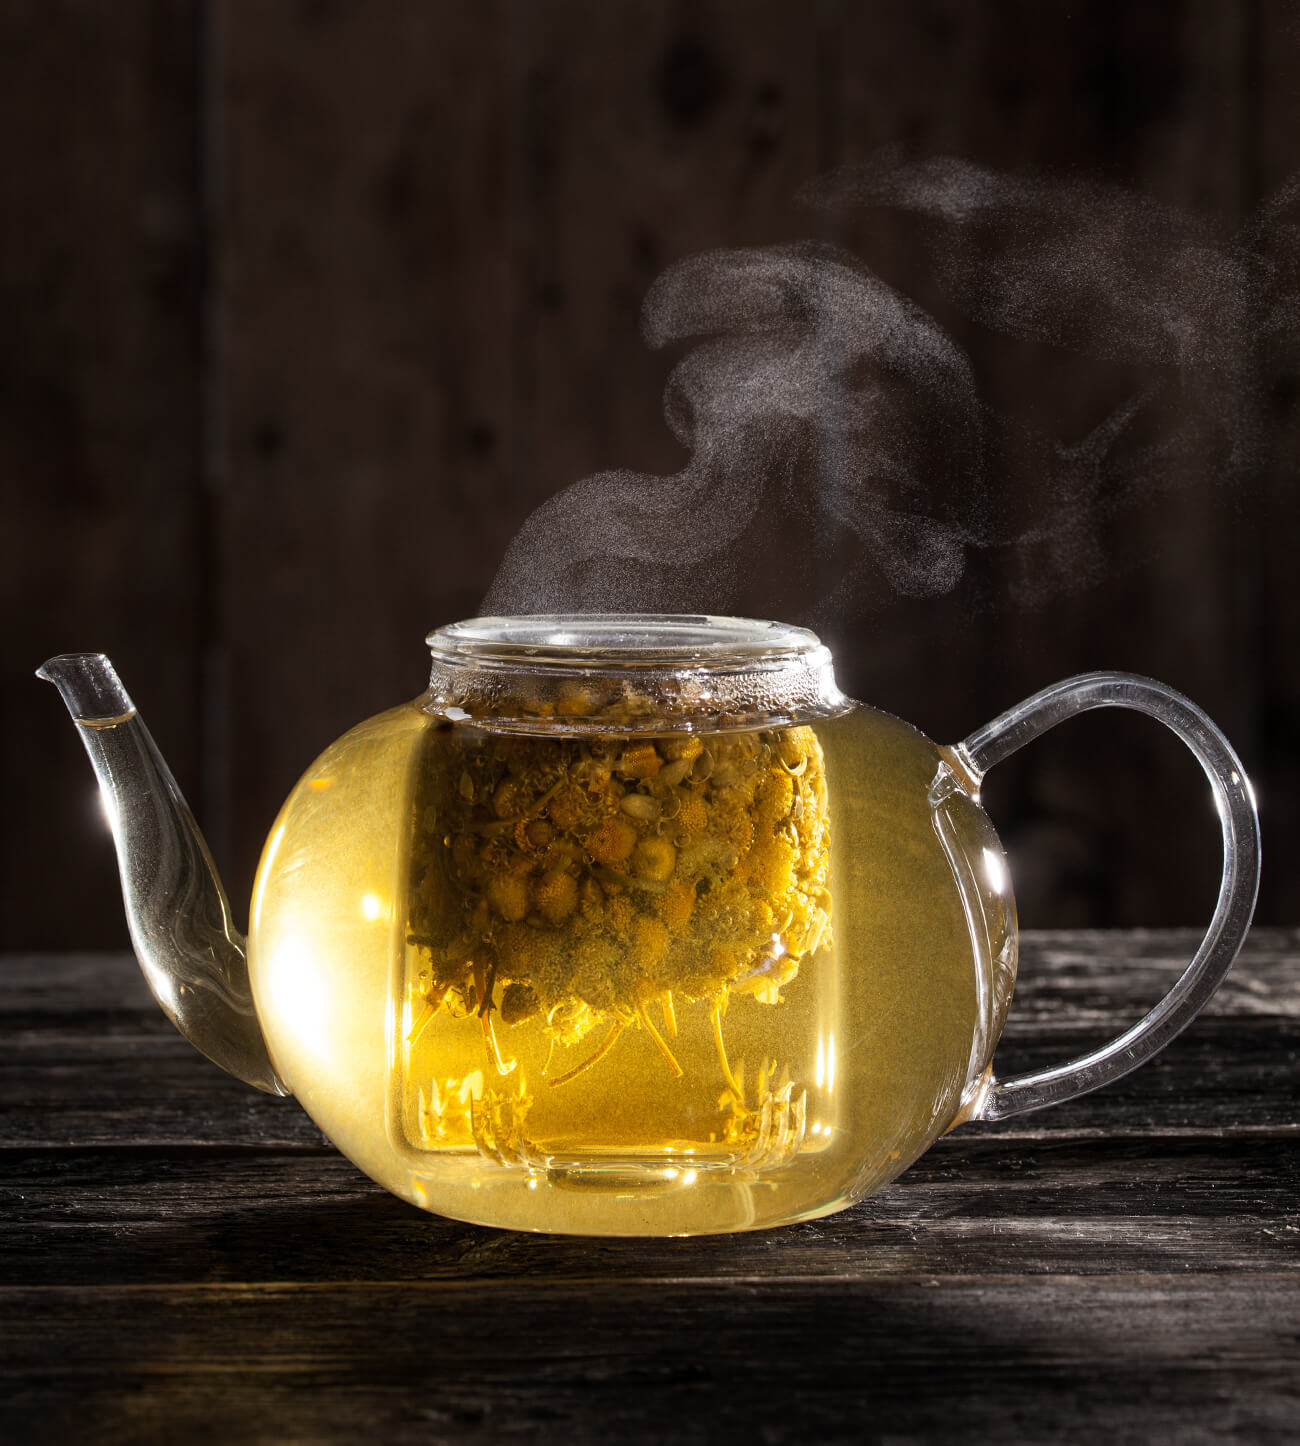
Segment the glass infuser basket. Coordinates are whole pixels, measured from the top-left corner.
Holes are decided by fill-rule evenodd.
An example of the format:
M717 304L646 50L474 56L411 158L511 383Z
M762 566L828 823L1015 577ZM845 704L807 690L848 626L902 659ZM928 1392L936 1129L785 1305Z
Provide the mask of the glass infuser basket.
M155 993L187 1037L242 1079L297 1098L336 1145L382 1185L416 1204L457 1218L510 1228L600 1234L693 1234L774 1226L842 1209L900 1173L946 1128L1057 1102L1117 1078L1152 1055L1194 1016L1227 970L1247 929L1258 881L1258 831L1250 785L1225 739L1195 706L1155 681L1107 672L1068 680L1042 692L951 748L838 692L829 653L810 632L779 624L713 617L579 615L473 620L432 633L432 682L422 697L361 724L325 752L293 791L273 829L258 873L247 945L237 933L194 822L112 670L99 655L65 655L42 670L62 688L111 802L133 939ZM1165 999L1127 1034L1091 1055L1034 1076L997 1082L991 1063L1016 978L1017 922L1006 858L978 797L986 769L1065 716L1107 703L1139 709L1162 720L1192 747L1212 785L1226 854L1218 907L1200 951Z

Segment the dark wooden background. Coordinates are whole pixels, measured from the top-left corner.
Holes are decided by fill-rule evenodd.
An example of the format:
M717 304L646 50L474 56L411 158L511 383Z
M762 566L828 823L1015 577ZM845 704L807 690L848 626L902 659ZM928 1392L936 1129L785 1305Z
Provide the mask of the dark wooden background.
M260 845L278 804L312 756L350 723L421 690L426 629L475 612L508 540L536 504L580 476L614 466L670 472L682 459L660 416L668 359L648 351L637 333L640 299L663 266L706 248L801 240L826 227L795 196L810 179L896 142L997 168L1113 183L1199 213L1229 235L1300 166L1300 12L1290 3L857 3L349 0L3 0L0 9L0 446L4 812L0 946L118 946L125 938L107 846L73 729L30 671L53 651L109 651L202 819L242 916ZM1244 484L1222 486L1212 457L1096 527L1105 576L1030 608L987 559L946 599L875 598L865 614L829 626L847 689L952 740L1038 686L1086 667L1120 667L1159 676L1198 699L1229 732L1260 787L1266 859L1261 919L1294 921L1300 732L1296 374L1282 367L1266 394L1264 445ZM1013 856L1024 922L1041 927L1193 923L1208 914L1216 876L1214 827L1195 767L1154 724L1111 716L1081 719L993 776L989 801ZM1094 364L999 342L951 313L906 225L880 213L833 218L836 238L952 328L970 355L984 396L1006 399L1067 444L1104 418ZM761 573L743 602L767 613Z

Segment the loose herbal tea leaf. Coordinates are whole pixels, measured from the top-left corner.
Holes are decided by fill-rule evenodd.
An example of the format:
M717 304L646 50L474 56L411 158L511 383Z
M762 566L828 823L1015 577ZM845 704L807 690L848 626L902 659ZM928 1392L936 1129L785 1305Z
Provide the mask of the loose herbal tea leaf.
M415 791L415 840L412 851L408 941L419 952L418 999L413 1001L414 1037L437 1011L481 1017L488 1064L498 1076L513 1068L496 1026L536 1019L556 1042L570 1046L600 1027L592 1053L578 1066L548 1080L559 1087L601 1061L632 1023L649 1032L669 1069L681 1074L671 1043L676 1033L673 997L714 1000L723 1075L729 1073L721 1043L721 1017L728 995L744 994L774 1006L806 957L830 941L829 828L824 758L810 727L653 736L600 733L562 737L510 734L459 724L432 730Z

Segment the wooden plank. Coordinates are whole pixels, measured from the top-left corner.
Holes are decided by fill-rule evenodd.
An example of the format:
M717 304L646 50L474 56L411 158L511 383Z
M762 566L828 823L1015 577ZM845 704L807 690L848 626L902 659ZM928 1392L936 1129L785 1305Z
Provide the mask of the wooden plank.
M200 616L204 601L199 490L199 302L203 260L199 225L196 7L179 0L144 0L110 7L78 0L31 0L5 6L0 21L0 305L6 336L0 359L0 530L0 674L5 678L0 777L6 824L0 835L0 947L121 947L126 937L112 856L85 756L53 690L36 683L32 671L52 653L107 650L148 713L183 786L197 792Z
M797 1282L640 1282L635 1278L556 1284L415 1282L356 1286L157 1288L6 1290L0 1315L5 1420L11 1434L60 1432L93 1420L97 1439L114 1443L165 1432L188 1439L284 1439L487 1440L510 1434L575 1441L675 1440L857 1441L866 1435L902 1441L1286 1440L1299 1422L1294 1337L1300 1326L1300 1285L1294 1277L1192 1273L1081 1280L1066 1277Z
M509 481L513 411L507 11L506 5L306 5L225 6L229 302L229 472L224 499L234 859L229 882L238 913L250 892L255 863L279 802L318 751L349 726L422 690L429 665L421 641L431 625L475 612L486 564L503 544L496 510Z
M1185 1270L1300 1272L1300 1225L1295 1206L1300 1179L1300 1139L1042 1141L1026 1144L962 1133L946 1138L896 1183L853 1208L818 1221L755 1234L675 1240L541 1238L481 1228L423 1214L387 1195L332 1152L207 1147L7 1150L0 1153L0 1281L7 1285L117 1286L149 1283L378 1281L412 1279L554 1282L633 1276L643 1281L754 1279L788 1280L943 1275L1176 1273Z
M1294 170L1293 28L1286 5L1141 7L1101 18L1012 4L985 14L932 0L896 12L823 3L813 17L781 6L561 6L389 7L221 6L228 112L205 120L228 140L221 253L230 283L230 514L209 520L198 507L198 11L170 0L102 8L65 0L7 9L4 291L13 338L5 367L6 598L15 706L5 709L10 826L0 857L0 925L12 945L122 942L124 933L85 767L51 696L21 681L46 652L81 644L111 649L194 802L200 802L197 571L227 559L231 572L207 578L218 623L240 635L222 666L238 716L217 719L205 766L233 751L238 862L229 877L238 910L278 798L321 743L355 719L420 686L424 626L471 610L509 535L536 500L597 466L673 469L681 457L660 423L658 394L668 365L635 336L636 305L657 268L694 248L805 237L819 225L791 199L808 175L898 139L1007 167L1030 164L1102 173L1218 215L1241 216ZM1265 379L1265 477L1256 490L1172 510L1157 498L1139 529L1120 518L1103 536L1117 561L1141 557L1112 591L1065 599L1021 623L1001 605L914 601L833 630L847 687L952 736L1067 667L1120 663L1168 676L1208 705L1259 769L1274 869L1265 874L1262 917L1289 918L1295 764L1294 400L1285 344ZM1108 721L1066 732L1004 790L1015 852L1046 864L1022 876L1026 919L1187 919L1215 866L1195 775L1162 735ZM997 370L995 401L1082 431L1101 387L1066 360L1014 349ZM879 213L842 236L949 321L911 236ZM779 605L772 572L758 568L753 611ZM54 858L73 911L50 904ZM955 319L964 344L989 347Z
M12 983L0 995L0 1017L8 1043L0 1064L0 1148L58 1140L81 1145L303 1146L320 1142L320 1134L296 1105L252 1092L195 1053L168 1025L149 997L133 961L128 956L73 957L65 973L56 958L8 962L1 977ZM1254 931L1227 987L1200 1019L1150 1064L1113 1086L1054 1109L987 1126L967 1126L1004 1141L1119 1136L1143 1138L1293 1133L1297 1127L1291 1083L1300 1022L1292 931ZM1192 936L1180 932L1163 941L1099 934L1062 948L1061 936L1027 937L1022 980L996 1064L1001 1075L1047 1067L1088 1051L1131 1023L1170 986L1188 956ZM1096 972L1092 961L1112 954L1118 961Z
M47 1033L37 1040L15 1036L0 1067L0 1148L54 1140L81 1145L302 1145L320 1140L315 1127L293 1102L263 1096L239 1084L198 1055L163 1023L158 1034L129 1033L97 1039L77 1034ZM1048 1110L973 1129L988 1129L1004 1140L1060 1138L1240 1136L1253 1132L1279 1136L1297 1132L1293 1079L1300 1026L1273 1026L1271 1022L1222 1021L1204 1018L1143 1069L1109 1087ZM1115 1027L1025 1036L1008 1030L998 1062L1004 1076L1050 1067L1085 1053L1119 1030Z
M918 157L951 155L987 169L989 189L1023 176L1060 186L1062 217L1071 186L1097 179L1208 217L1229 238L1244 212L1240 155L1247 118L1240 74L1244 13L1199 5L1066 15L1024 3L977 10L940 0L886 15L857 8L846 12L843 46L844 161L859 163L900 140ZM1083 590L1035 613L1015 600L1016 571L1004 556L972 560L985 610L947 608L951 643L976 651L969 687L947 693L996 708L1057 672L1102 663L1155 673L1198 694L1230 726L1244 722L1230 687L1232 611L1228 591L1232 561L1215 530L1224 521L1208 472L1181 474L1176 495L1153 487L1151 506L1091 518L1103 555ZM933 252L913 221L886 207L840 218L846 237L948 326L971 354L982 397L997 419L1010 415L1072 446L1133 392L1133 374L1071 348L1014 344L970 320L939 280L943 256L977 259L981 242L955 235ZM1015 470L1027 458L993 454L985 487L1010 517L1047 501L1043 472ZM897 704L906 716L924 716L932 706L905 653L906 628L894 644L882 637L881 666L903 669ZM1098 244L1115 244L1115 267L1155 265L1142 251L1125 252L1121 238L1101 237ZM1010 230L987 239L993 262L1012 239ZM947 703L945 729L965 725ZM1083 535L1072 561L1086 562ZM971 668L951 645L953 666ZM1189 558L1200 563L1189 586Z
M686 464L687 453L665 424L662 396L670 368L705 338L686 339L656 354L641 335L640 308L654 280L670 265L700 253L809 239L815 231L795 192L820 162L822 33L825 11L711 0L685 7L656 0L614 7L566 0L529 9L518 34L529 243L520 251L521 287L533 304L521 320L520 393L531 404L531 440L511 511L512 526L522 524L539 502L592 475L617 470L633 475L627 486L647 492ZM684 567L681 545L712 525L686 502L647 527L642 542L651 556L608 556L608 533L629 515L623 494L609 492L555 529L562 545L579 534L593 559L586 578L549 579L524 605L535 608L597 605L595 589L617 589L619 607L728 611L792 617L816 599L801 583L799 530L806 530L801 486L781 488L788 457L779 453L766 464L717 464L716 488L766 487L763 509L738 550L706 566Z
M1021 958L1011 1017L1017 1029L1060 1023L1072 1028L1095 1020L1113 1026L1117 1020L1150 1007L1173 985L1193 956L1203 936L1196 930L1146 930L1138 931L1027 931L1022 936ZM1293 962L1300 950L1300 929L1256 927L1249 933L1239 957L1205 1009L1213 1017L1270 1016L1292 1020L1300 1011L1300 980Z
M1026 931L1021 935L1019 975L1011 1015L1012 1026L1111 1022L1123 1013L1150 1006L1170 987L1192 956L1201 936L1197 929ZM56 1027L69 1030L84 1029L93 1015L93 1032L140 1026L169 1037L132 955L122 953L40 953L0 957L0 1020L7 1030ZM1300 975L1295 966L1300 950L1300 928L1253 927L1233 968L1207 1007L1208 1016L1277 1016L1290 1020L1300 1009ZM69 1011L73 999L80 1008Z
M983 198L1025 175L1061 188L1055 223L1047 211L989 227L931 227L886 205L838 218L846 242L941 321L970 356L990 441L983 478L926 476L928 510L1012 537L1034 528L1058 531L1059 546L1027 589L1023 548L973 549L964 583L945 599L893 601L882 588L861 657L862 693L941 737L955 737L1056 677L1103 666L1158 676L1195 697L1238 743L1253 770L1267 767L1271 751L1255 728L1259 678L1238 579L1261 564L1249 519L1266 516L1249 475L1223 485L1234 465L1223 396L1239 382L1247 403L1254 322L1241 316L1244 379L1202 368L1175 378L1167 366L1120 363L1070 344L1008 337L1028 307L998 265L1030 233L1043 252L1076 244L1067 197L1093 181L1130 192L1113 228L1090 238L1079 261L1111 256L1117 285L1100 287L1086 319L1096 325L1127 286L1142 299L1130 322L1134 335L1168 253L1145 226L1119 223L1147 198L1204 219L1209 237L1228 249L1253 202L1241 160L1252 127L1250 78L1243 71L1251 9L1196 3L1099 11L1024 4L979 7L932 0L902 8L844 7L842 160L858 164L892 144L921 159L949 155L984 168ZM996 772L989 784L994 814L1020 870L1023 917L1031 923L1133 925L1191 922L1213 897L1216 844L1193 765L1152 726L1109 718L1064 729ZM939 279L945 262L988 270L981 299L1005 304L1003 326L972 318ZM1136 397L1155 394L1112 452L1089 469L1077 448ZM1226 296L1218 284L1196 279L1184 287L1188 319ZM1293 479L1285 433L1265 435Z
M585 1240L497 1232L421 1214L382 1192L315 1137L290 1138L277 1122L305 1116L214 1075L158 1018L128 957L9 960L0 975L0 1029L6 1041L0 1171L0 1428L13 1439L86 1428L110 1443L167 1433L216 1440L262 1434L268 1439L497 1439L503 1434L660 1440L667 1420L679 1439L1044 1441L1290 1439L1300 1425L1300 1379L1293 1348L1300 1321L1300 1144L1291 1097L1296 1045L1296 930L1258 930L1237 965L1234 987L1155 1063L1117 1087L1047 1113L947 1135L900 1180L850 1211L778 1231L691 1240ZM1120 935L1031 935L1026 941L1024 1019L1007 1040L1035 1064L1114 1027L1144 991L1160 992L1193 941L1188 934ZM98 1121L84 1098L87 1075L101 1081Z
M574 0L539 7L530 39L529 80L535 98L532 181L535 198L537 309L535 315L537 484L543 497L591 473L622 466L634 471L676 470L682 454L664 426L660 394L667 368L640 336L639 315L645 293L662 267L700 251L798 239L807 229L794 193L817 166L818 35L815 17L789 7L714 0L684 8L658 2L608 8Z
M1300 100L1294 80L1300 65L1300 32L1293 7L1284 0L1258 0L1248 76L1255 108L1251 155L1246 158L1256 202L1269 218L1262 228L1264 254L1276 270L1269 301L1279 308L1270 319L1270 336L1262 369L1264 424L1267 442L1253 501L1244 499L1238 534L1244 554L1238 575L1243 620L1253 631L1246 640L1259 679L1255 745L1265 762L1261 786L1261 808L1265 836L1271 846L1270 863L1261 882L1261 918L1277 920L1293 919L1296 909L1296 820L1300 818L1300 754L1293 742L1300 734L1300 618L1296 585L1300 524L1300 489L1297 485L1297 460L1300 454L1300 341L1294 306L1281 301L1288 290L1294 296L1299 255L1300 171Z

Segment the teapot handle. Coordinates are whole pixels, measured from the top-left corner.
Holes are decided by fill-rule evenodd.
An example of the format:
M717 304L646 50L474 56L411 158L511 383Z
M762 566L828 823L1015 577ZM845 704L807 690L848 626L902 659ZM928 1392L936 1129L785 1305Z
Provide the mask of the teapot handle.
M1260 871L1260 833L1253 789L1234 750L1214 723L1183 695L1152 679L1118 672L1096 672L1067 679L1028 698L947 751L976 788L990 768L1066 718L1102 706L1120 706L1148 714L1165 724L1189 746L1208 778L1223 831L1223 868L1218 900L1208 930L1187 969L1155 1007L1129 1030L1099 1049L1054 1068L990 1083L981 1108L968 1117L993 1121L1062 1102L1121 1078L1160 1051L1195 1017L1217 989L1241 947L1254 910Z

